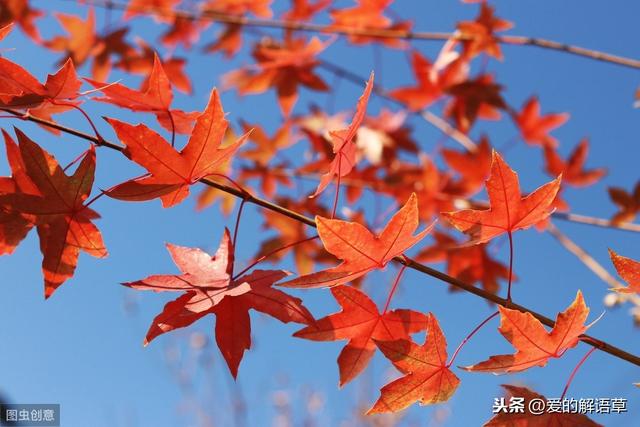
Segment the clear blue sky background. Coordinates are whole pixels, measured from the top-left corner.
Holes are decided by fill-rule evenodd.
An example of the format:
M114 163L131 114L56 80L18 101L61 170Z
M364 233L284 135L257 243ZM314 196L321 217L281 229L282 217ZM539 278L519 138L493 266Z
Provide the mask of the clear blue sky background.
M274 397L288 395L295 425L303 424L308 394L317 392L325 402L316 418L318 425L337 425L348 418L356 426L352 412L357 404L371 405L378 396L378 389L395 373L386 360L377 356L362 378L339 391L336 358L344 343L319 343L291 338L296 327L253 314L254 348L245 354L237 384L232 381L215 345L199 353L188 347L192 332L202 332L212 339L213 317L205 318L187 330L164 335L147 348L141 346L148 325L170 296L131 291L118 283L176 271L164 247L164 242L215 250L225 226L233 223L215 208L195 214L193 197L174 209L162 210L158 201L127 204L103 197L94 207L104 216L98 223L111 255L100 261L82 254L75 277L44 302L38 243L35 231L23 242L14 255L0 259L0 392L13 403L60 403L65 427L160 427L200 425L188 398L193 395L217 425L235 425L231 402L241 393L247 405L246 425L271 425L275 420ZM577 213L608 217L615 211L606 194L607 185L630 187L638 180L640 110L632 109L633 94L640 81L640 71L534 48L506 46L504 63L490 61L489 68L506 87L504 94L511 105L519 105L532 94L539 95L544 111L571 111L571 120L555 133L566 155L584 135L592 139L590 166L608 166L610 173L603 181L585 192L567 191L567 198ZM520 279L514 289L516 301L550 316L566 307L581 288L594 317L606 313L590 332L635 353L640 353L636 331L625 307L608 311L602 303L607 287L551 237L531 230L516 234L515 269ZM639 3L626 1L496 1L498 14L516 23L513 34L536 36L640 58ZM401 425L435 425L472 426L489 419L493 398L501 395L500 383L524 384L549 397L559 397L567 377L589 346L581 344L560 360L552 360L547 367L508 377L457 372L463 383L448 403L431 407L411 407ZM452 351L470 330L494 309L471 294L450 294L444 284L408 271L392 305L434 312L439 319ZM568 397L628 397L629 414L593 417L607 426L637 426L640 400L632 382L640 381L640 369L597 351L579 371ZM392 9L401 16L413 18L417 30L447 31L459 20L474 18L477 7L453 1L398 1ZM638 234L558 222L559 227L609 269L607 247L639 259ZM210 91L224 72L249 60L245 51L230 64L217 55L205 55L191 51L188 70L196 88L194 96L177 96L176 105L190 110L203 108ZM241 117L273 131L280 124L273 93L241 99L231 92L223 94L223 103L233 124ZM3 55L21 64L41 79L55 68L56 56L25 39L18 29L2 42ZM57 156L64 165L87 146L69 135L56 138L32 125L5 119L1 124L6 130L15 124ZM456 362L465 366L511 348L497 332L495 320L467 345ZM545 181L541 157L523 144L507 153L507 160L520 173L524 189L529 191ZM99 150L96 184L103 189L141 172L115 152ZM374 67L372 47L355 48L338 41L324 56L364 76ZM393 88L413 81L403 52L384 52L376 82ZM258 210L249 206L243 221L237 259L250 260L263 237ZM86 15L86 7L65 1L33 1L48 13L40 26L45 37L62 32L50 14L59 10ZM507 120L500 123L484 122L474 129L474 136L486 132L497 147L512 139L517 131ZM327 290L299 293L318 318L337 309ZM151 117L88 102L89 113L155 124ZM391 269L371 276L367 287L381 305L396 271ZM441 138L435 129L413 117L414 136L427 151ZM351 109L362 88L342 81L336 101L337 109ZM146 40L154 40L159 28L149 19L134 23ZM306 93L296 107L302 113L311 101L326 106L326 96ZM419 42L414 45L431 58L437 53L441 43ZM71 112L61 122L88 130L85 122ZM138 85L137 78L114 73L111 79L122 78L127 85ZM368 110L375 114L384 103L373 97ZM193 385L180 381L186 371L196 376ZM498 256L505 260L506 244L497 243ZM213 38L211 27L202 38L207 42ZM9 170L3 159L0 170L4 176ZM108 138L114 138L107 126L102 126ZM276 1L278 11L289 2ZM104 14L98 9L99 26Z

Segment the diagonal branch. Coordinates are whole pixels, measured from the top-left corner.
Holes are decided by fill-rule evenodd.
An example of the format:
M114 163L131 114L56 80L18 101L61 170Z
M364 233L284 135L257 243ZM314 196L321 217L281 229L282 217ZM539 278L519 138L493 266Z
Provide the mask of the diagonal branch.
M546 228L552 236L570 252L574 255L589 269L612 288L617 288L625 286L614 278L608 271L580 246L563 233L550 221Z
M566 235L551 222L548 225L548 231L554 238L570 252L574 255L589 269L597 276L610 286L611 290L625 286L614 277L596 260L585 250ZM624 300L632 302L635 306L640 306L640 297L634 293L628 294L619 294L620 301Z
M525 307L464 282L437 270L405 257L395 257L394 261L414 270L430 276L489 301L499 305L524 312L528 312L550 328L556 324L552 319ZM315 221L311 218L264 199L246 193L237 188L228 186L205 178L199 181L204 184L240 198L248 202L280 214L315 228ZM94 136L56 123L26 115L19 111L3 108L2 110L24 120L30 121L57 129L61 131L109 148L123 152L123 147L107 141L101 140ZM623 360L627 361L640 367L640 357L621 349L606 342L585 334L580 337L581 341Z

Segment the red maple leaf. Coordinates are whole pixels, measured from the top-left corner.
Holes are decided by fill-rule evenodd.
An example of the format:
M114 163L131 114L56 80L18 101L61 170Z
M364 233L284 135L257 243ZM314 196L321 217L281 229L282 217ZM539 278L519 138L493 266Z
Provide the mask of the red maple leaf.
M463 82L467 77L469 67L466 58L460 56L455 50L456 42L447 42L442 49L435 63L432 63L418 51L413 51L411 57L411 65L416 82L415 86L406 86L390 91L389 95L406 105L411 111L418 111L428 107L442 97L450 86Z
M562 174L564 184L580 187L592 185L603 177L606 173L606 169L602 168L587 170L583 169L586 161L589 147L588 140L583 139L575 148L566 161L562 159L554 148L547 144L544 149L546 164L546 171L552 176L557 176Z
M107 192L109 196L117 199L133 201L145 201L160 197L165 208L178 204L188 196L190 186L207 175L218 172L218 168L224 165L246 139L245 135L232 144L223 148L220 145L224 137L228 124L224 114L217 90L213 89L205 111L198 118L186 146L179 153L163 137L142 124L135 126L113 119L108 119L119 138L126 146L125 151L126 155L149 171L149 174L122 183L114 187Z
M447 345L446 340L435 316L430 313L427 319L427 330L424 344L420 346L409 340L380 341L375 340L377 346L382 352L404 376L382 387L379 399L366 414L371 414L401 411L417 401L422 405L439 403L449 400L456 390L460 382L456 375L450 370L447 361Z
M0 9L0 27L6 27L13 23L17 23L24 32L26 34L32 39L38 43L40 40L40 34L34 22L35 20L43 15L42 11L36 9L32 9L29 0L3 0Z
M267 314L285 323L292 322L308 324L313 321L313 317L302 304L301 300L271 287L273 283L287 276L288 272L281 270L256 270L251 273L238 278L232 278L234 251L229 232L226 228L216 255L212 256L197 248L182 247L169 244L167 246L174 262L182 273L178 275L153 275L139 281L124 283L122 285L141 290L151 290L157 292L184 292L178 298L166 304L162 312L154 318L144 341L145 346L159 335L180 328L186 327L208 314L216 315L215 337L219 348L227 363L233 377L237 377L238 369L245 350L249 349L251 344L251 329L249 311L251 309Z
M288 37L282 44L270 40L256 44L253 52L253 56L257 62L256 66L242 68L229 72L223 76L223 87L236 87L240 95L263 93L270 88L276 88L279 105L284 115L289 116L298 96L298 87L301 85L317 91L327 91L328 87L324 81L314 73L314 69L318 62L316 56L326 48L330 42L322 42L317 38L312 38L307 44L303 38L294 38Z
M459 196L469 197L477 193L482 187L484 182L489 175L491 170L492 158L492 150L488 139L484 135L474 150L467 150L463 152L450 149L445 149L441 150L441 155L449 167L461 176L456 180L448 182L445 192Z
M341 307L341 311L317 320L308 326L296 332L293 336L316 341L350 340L342 350L338 358L338 364L340 372L340 383L341 387L358 376L367 366L374 354L376 346L374 340L383 341L392 341L398 339L410 340L409 334L422 331L427 328L427 316L419 312L401 309L380 313L375 303L363 292L353 287L347 286L339 286L331 289L332 294Z
M511 233L515 231L528 228L547 218L551 212L551 206L560 187L561 176L535 190L526 197L522 197L517 174L513 171L497 152L493 151L491 174L486 184L490 205L490 209L478 210L470 209L454 212L445 212L441 214L459 230L470 235L471 239L470 245L486 242L504 233Z
M402 31L409 31L413 24L409 21L404 21L394 22L384 15L385 9L387 9L393 0L355 0L357 5L349 8L334 10L330 12L331 17L333 20L332 24L328 26L327 31L331 31L334 28L347 28L355 30L379 30ZM381 43L389 47L402 48L406 47L406 42L398 38L386 37L378 37L349 34L348 39L350 42L357 45L375 42Z
M171 26L166 32L162 34L160 40L164 46L171 50L175 50L180 43L183 47L188 50L199 40L201 34L210 24L209 22L192 18L192 17L180 15L176 15L173 19Z
M80 249L94 257L105 257L107 253L100 232L91 221L100 217L97 213L84 204L91 192L95 169L95 151L93 146L88 150L72 176L67 176L54 158L19 130L16 129L22 162L21 166L14 153L15 165L24 169L26 176L21 174L22 185L16 176L17 185L15 191L0 196L0 204L5 212L34 216L40 241L40 248L43 255L43 268L46 298L50 297L61 284L74 274ZM27 177L32 183L27 184Z
M444 193L449 180L447 174L439 170L435 162L428 156L423 153L418 156L418 164L396 161L384 179L384 185L380 190L395 198L400 203L412 193L416 193L421 203L419 211L419 218L424 221L432 221L439 212L453 209L453 204L450 195Z
M258 17L265 18L270 18L273 14L273 13L270 7L272 0L209 0L203 7L204 12L210 12L233 15L245 15L251 13Z
M367 104L373 88L374 73L372 72L366 84L365 90L359 99L356 108L351 124L345 129L333 131L330 132L333 149L334 157L329 166L329 171L321 176L319 184L315 192L311 197L316 197L329 185L335 176L342 177L350 173L354 167L356 162L355 156L356 152L356 145L353 141L357 133L359 127L365 117Z
M171 18L175 14L173 13L175 6L182 0L130 0L124 13L124 19L129 19L138 15L146 16L150 15L156 17L157 20L161 21L165 21Z
M95 80L102 81L107 80L113 64L113 56L118 56L122 61L134 54L134 49L129 44L125 38L130 28L126 27L121 28L117 28L100 36L100 42L96 42L101 48L94 55L92 66L92 76ZM152 59L149 60L152 64ZM149 70L152 68L149 65Z
M148 90L150 84L150 80L153 75L153 69L155 65L157 55L151 46L141 39L136 40L137 50L129 45L125 54L120 54L120 60L113 65L127 72L139 75L144 78L139 90L143 92ZM190 94L192 91L191 81L183 69L186 64L186 59L173 56L168 58L162 59L158 58L162 66L162 68L172 86L184 93Z
M282 19L292 21L310 21L315 15L331 5L332 1L330 0L318 0L312 3L307 0L292 0L291 8L282 14Z
M457 240L443 233L435 231L434 235L435 241L434 245L427 247L414 258L418 261L431 263L438 262L447 262L446 273L468 284L480 282L485 290L492 293L497 293L499 289L499 280L509 280L509 270L507 266L493 258L487 251L487 244L482 244L470 246L461 246ZM459 288L451 287L452 292ZM518 280L512 276L513 281Z
M170 132L187 134L191 131L193 122L199 114L194 112L188 113L181 110L170 108L173 98L173 94L170 82L159 58L154 54L154 64L148 82L139 90L135 90L118 83L110 84L99 82L89 79L84 79L105 94L105 97L94 98L94 100L112 104L134 111L150 112L154 114L161 126Z
M447 93L454 97L445 107L445 114L453 120L457 129L464 133L468 133L472 126L479 118L487 120L497 120L501 117L500 110L506 109L506 105L500 93L502 87L494 82L492 76L488 75L481 75L473 79L455 84L447 88Z
M485 53L496 58L501 60L503 58L498 39L496 37L495 33L508 30L514 26L511 22L498 18L494 14L494 8L483 1L479 14L474 21L465 21L458 23L457 27L459 32L463 39L463 43L465 56L472 58L481 53Z
M39 191L28 175L18 146L13 140L7 132L3 129L2 131L6 148L7 159L12 173L10 177L0 177L0 194L10 194L18 192L28 194L38 195ZM30 215L11 210L11 208L2 206L0 209L0 255L11 254L28 233L35 224L36 218L34 215Z
M79 67L85 62L104 48L103 43L97 35L95 27L95 13L93 8L90 8L87 16L86 21L78 16L59 13L56 16L62 26L68 34L67 36L55 36L51 39L44 42L44 45L51 50L63 52L65 55L63 62L67 58L71 58L74 64Z
M628 287L622 288L615 288L616 291L624 293L629 293L633 292L640 293L640 262L634 260L617 254L614 250L609 249L609 254L618 274L628 285Z
M612 187L608 188L609 198L618 206L619 210L612 218L611 221L615 224L633 221L640 211L640 181L638 181L633 190L628 192L624 189L619 187Z
M380 234L375 235L360 223L325 218L320 216L315 217L318 233L326 250L344 261L336 267L302 276L290 281L280 284L280 286L306 288L329 287L347 283L366 274L371 271L384 268L389 261L403 253L421 240L431 230L432 225L414 236L413 234L419 225L417 197L413 193L408 201L390 220Z
M251 179L255 179L259 182L263 194L271 199L276 193L278 189L278 184L291 188L293 184L286 171L280 171L279 169L285 167L286 163L271 164L274 157L283 149L291 145L296 143L296 137L291 131L289 124L286 123L274 132L273 136L268 136L260 126L253 126L243 122L242 126L245 132L250 132L249 141L254 143L254 147L243 151L240 155L241 157L252 161L252 165L243 167L239 176L241 181L246 181Z
M269 18L273 15L270 6L272 0L210 0L203 8L203 13L207 13L242 16L250 13L263 18ZM240 49L242 45L242 34L243 26L235 23L227 23L221 32L217 35L215 40L205 46L204 50L208 52L222 51L227 58L233 57Z
M549 132L565 123L569 118L569 113L559 113L540 115L540 103L536 97L531 97L524 105L521 112L514 114L513 118L520 131L524 141L531 145L538 145L556 147L559 143L555 138L549 135Z
M205 52L215 52L220 51L228 58L232 57L242 48L242 34L243 26L236 24L227 24L216 36L215 40L203 47Z
M578 344L580 336L587 330L590 325L584 325L590 310L585 304L582 294L579 290L574 301L564 312L558 314L554 327L551 332L547 332L541 322L530 313L505 308L501 306L498 307L501 317L499 331L517 350L515 354L491 356L488 360L463 368L469 371L500 373L516 372L523 371L535 366L544 367L550 358L561 358L565 352Z
M4 58L0 58L0 105L11 108L22 109L31 116L51 121L52 115L64 112L79 105L81 101L74 101L82 94L78 91L83 83L78 79L72 60L68 59L56 73L48 76L45 84L41 84L33 75L19 65ZM48 127L44 128L55 134L60 134L59 130Z

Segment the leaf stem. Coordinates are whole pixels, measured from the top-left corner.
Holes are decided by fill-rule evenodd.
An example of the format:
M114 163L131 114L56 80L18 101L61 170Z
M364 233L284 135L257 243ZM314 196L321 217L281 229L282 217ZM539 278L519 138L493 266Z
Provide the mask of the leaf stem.
M95 196L88 202L83 206L86 208L87 208L96 201L107 193L106 191L101 191L100 193Z
M53 100L49 100L50 104L56 105L67 106L75 109L81 113L85 118L89 124L93 131L96 137L95 145L101 145L101 141L104 141L104 139L99 132L93 121L85 111L80 107L70 102L60 102Z
M237 242L237 238L243 210L247 200L243 198L240 204L237 214L234 229L233 235L231 243L234 253ZM235 256L234 261L231 267L230 276L234 277L233 276L233 272L235 264Z
M398 286L403 273L407 267L406 263L405 265L404 265L400 268L399 272L398 272L393 284L386 301L384 309L382 315L386 314L390 305L391 300Z
M175 142L176 132L175 123L171 110L167 109L166 111L169 117L171 125L171 146L175 148Z
M509 250L509 267L508 280L507 301L512 301L511 295L511 291L513 275L513 263L514 259L513 240L512 232L508 230Z
M341 181L341 165L342 155L340 151L338 154L338 175L337 179L335 196L332 210L331 219L334 219L337 208L339 197Z
M63 172L65 172L76 163L81 159L87 154L86 150L85 152L83 152L74 159L63 168Z
M317 239L320 236L317 235L310 237L287 244L269 252L266 254L262 255L241 271L234 276L231 280L235 280L242 275L261 262L265 260L269 257L281 251L306 242Z
M499 314L499 311L495 311L489 316L485 319L475 328L468 334L458 346L454 352L450 360L447 364L448 369L454 362L457 356L462 348L478 331L492 319Z
M593 347L585 354L575 367L572 372L563 390L560 400L564 399L569 387L573 380L579 369L585 362L590 355L598 349L597 347Z

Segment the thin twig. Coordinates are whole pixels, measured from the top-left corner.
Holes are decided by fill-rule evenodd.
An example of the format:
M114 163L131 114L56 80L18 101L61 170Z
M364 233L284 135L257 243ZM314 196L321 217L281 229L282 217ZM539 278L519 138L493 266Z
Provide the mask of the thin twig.
M576 256L579 260L597 276L605 282L612 288L623 287L623 284L616 279L597 261L581 247L563 233L550 221L547 227L548 232L570 252Z
M577 214L560 212L554 212L553 217L561 220L607 228L614 228L627 231L640 232L640 224L632 223L621 223L613 222L608 219L599 218Z
M370 29L305 22L269 19L248 18L240 15L234 15L212 11L204 11L200 13L183 10L165 11L141 7L133 9L138 12L148 12L157 15L171 16L194 20L204 20L248 27L281 29L316 33L366 37L382 39L397 39L423 41L446 41L452 39L463 41L473 39L456 32L434 32L386 29ZM496 42L504 44L535 47L574 55L598 61L605 62L636 69L640 69L640 60L621 56L546 39L515 35L506 35L502 36L494 36ZM123 3L101 0L88 0L85 2L93 6L104 7L108 4L113 8L124 9L132 6Z

